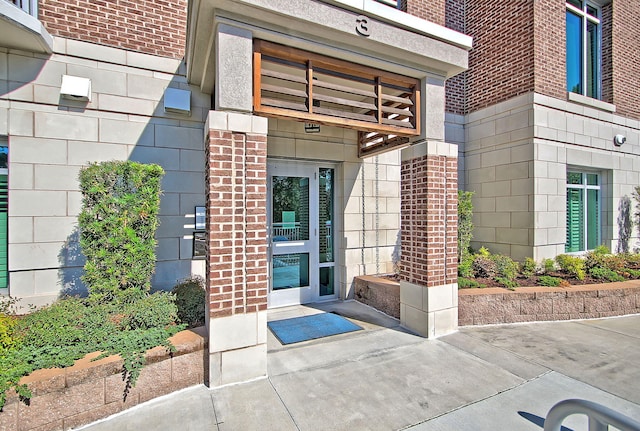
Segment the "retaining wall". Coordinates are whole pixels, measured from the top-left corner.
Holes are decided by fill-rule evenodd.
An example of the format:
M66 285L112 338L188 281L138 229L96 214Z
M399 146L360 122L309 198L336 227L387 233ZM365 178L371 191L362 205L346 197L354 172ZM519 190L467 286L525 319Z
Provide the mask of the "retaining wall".
M513 291L501 288L464 289L458 290L458 326L542 321L598 318L640 313L640 279L624 282L562 287L520 287ZM354 278L355 292L355 299L397 318L400 317L399 307L400 301L399 283L394 281L374 276L359 276Z
M8 393L7 401L0 415L0 431L21 431L36 430L40 431L63 430L75 428L132 407L145 401L191 386L204 383L206 346L207 342L206 329L204 327L180 332L170 339L177 351L170 355L163 346L149 350L146 357L147 363L140 375L136 385L124 399L123 360L117 355L91 362L99 353L89 354L69 368L39 370L20 380L31 389L33 396L28 403L20 401L14 391Z

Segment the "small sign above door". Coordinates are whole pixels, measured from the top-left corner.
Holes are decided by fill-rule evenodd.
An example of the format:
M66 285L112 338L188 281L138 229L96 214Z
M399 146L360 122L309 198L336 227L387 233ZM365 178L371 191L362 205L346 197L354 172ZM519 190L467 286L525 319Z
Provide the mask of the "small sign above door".
M320 131L320 124L312 123L305 123L305 132L308 133L319 133Z

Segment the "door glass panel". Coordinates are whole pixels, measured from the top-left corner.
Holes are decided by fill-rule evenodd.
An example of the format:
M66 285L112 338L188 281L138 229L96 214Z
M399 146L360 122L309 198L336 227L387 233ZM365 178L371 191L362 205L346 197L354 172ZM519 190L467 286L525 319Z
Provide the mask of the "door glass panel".
M274 176L272 184L272 241L288 241L309 240L309 177L302 177Z
M333 210L334 202L333 191L334 183L333 185L334 170L327 168L319 168L319 202L318 206L319 222L319 263L334 262L334 239L333 216Z
M334 267L321 267L319 276L320 280L320 287L319 296L325 296L334 295L335 291L334 290Z
M274 255L272 259L273 271L273 290L278 290L308 286L309 284L309 253L299 253L297 254L288 254Z

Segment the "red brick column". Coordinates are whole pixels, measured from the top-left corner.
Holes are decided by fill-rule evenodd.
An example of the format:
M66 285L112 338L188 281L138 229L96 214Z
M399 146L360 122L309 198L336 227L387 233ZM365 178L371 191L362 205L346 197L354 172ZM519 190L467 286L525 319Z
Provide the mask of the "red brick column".
M419 334L428 337L437 337L454 331L457 327L457 146L441 142L423 142L402 150L401 181L401 210L400 315L402 325Z
M207 201L207 275L209 347L209 371L210 383L212 387L258 378L266 375L266 319L268 281L267 274L266 212L267 196L266 178L267 154L267 119L251 115L211 110L206 125L206 147L207 169L206 187Z
M436 286L457 282L457 158L433 155L426 155L421 157L403 161L401 167L401 254L400 273L403 280L424 286Z
M207 148L207 190L208 242L207 271L209 282L209 315L213 318L245 313L252 313L266 310L267 304L266 186L266 136L215 130L210 130Z

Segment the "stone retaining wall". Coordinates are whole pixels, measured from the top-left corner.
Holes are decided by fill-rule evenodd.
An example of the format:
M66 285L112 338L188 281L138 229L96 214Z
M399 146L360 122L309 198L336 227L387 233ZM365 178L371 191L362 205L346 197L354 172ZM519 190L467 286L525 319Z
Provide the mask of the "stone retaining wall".
M640 313L640 281L634 281L558 288L540 287L521 287L513 291L497 288L473 289L464 289L459 291L459 326L539 321L581 319L606 317Z
M374 276L366 276L361 276L355 277L354 282L355 291L354 294L356 300L370 306L400 320L400 290L399 283L392 280Z
M624 282L552 288L553 287L520 287L513 291L501 288L464 289L458 290L458 326L541 321L598 318L640 313L640 279ZM354 279L355 289L355 299L396 318L400 317L399 305L400 301L399 284L394 281L374 276L359 276Z
M206 329L202 327L177 333L171 340L177 351L171 355L162 347L155 348L147 352L147 364L142 371L135 387L124 397L125 384L122 377L123 361L119 356L112 356L93 362L98 353L88 355L69 368L39 370L20 380L31 389L33 396L27 404L19 400L15 392L8 393L8 399L0 415L0 431L25 431L32 430L45 431L75 428L132 407L145 401L191 386L204 383L207 336Z

